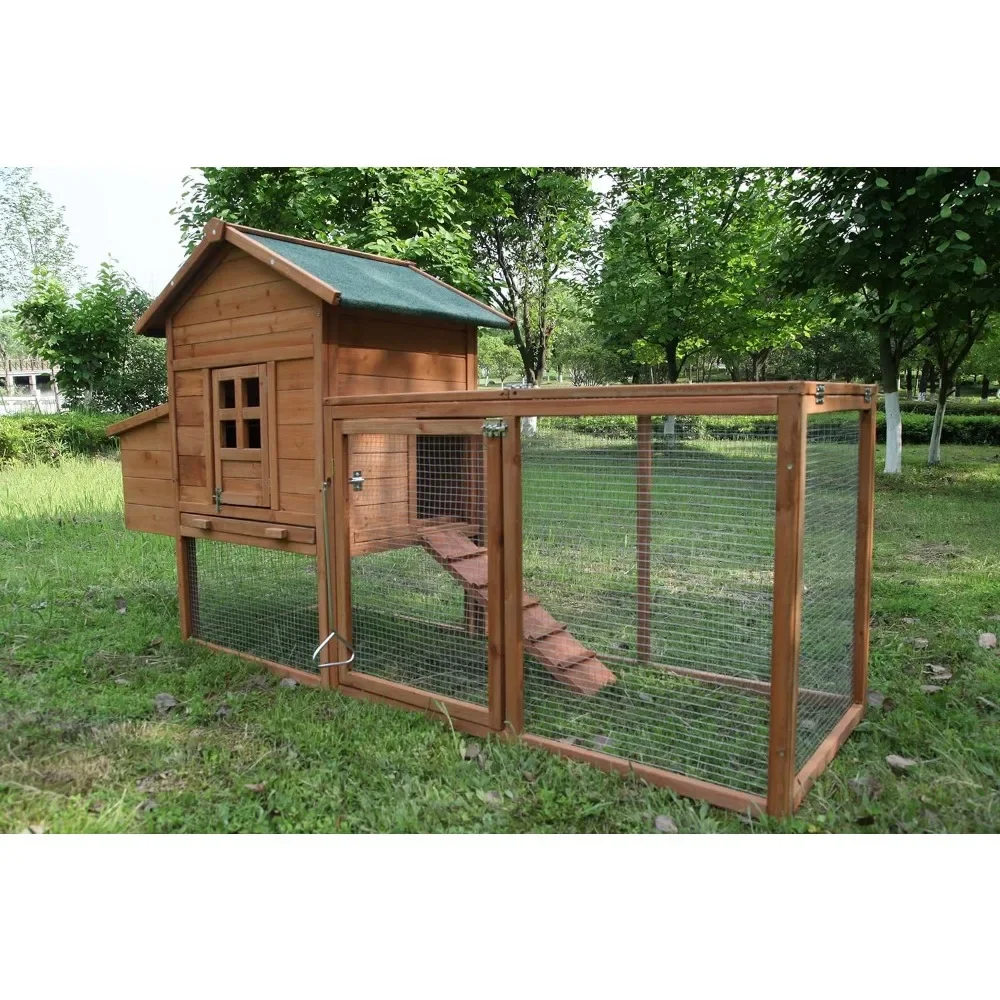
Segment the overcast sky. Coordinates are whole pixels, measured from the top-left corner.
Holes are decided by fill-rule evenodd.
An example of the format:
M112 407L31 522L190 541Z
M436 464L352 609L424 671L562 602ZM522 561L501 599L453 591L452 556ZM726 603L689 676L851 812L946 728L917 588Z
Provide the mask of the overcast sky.
M77 249L77 261L86 271L86 280L92 280L101 262L111 255L150 295L156 295L169 281L184 259L176 223L168 211L180 201L183 177L193 172L189 167L137 166L118 168L85 167L81 168L37 167L33 169L33 179L50 193L55 203L63 207L71 238Z

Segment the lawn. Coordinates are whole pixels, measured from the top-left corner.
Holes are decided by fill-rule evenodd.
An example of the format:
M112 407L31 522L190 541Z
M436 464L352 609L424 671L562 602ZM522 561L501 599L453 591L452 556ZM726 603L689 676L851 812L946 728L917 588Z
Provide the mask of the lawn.
M1000 631L1000 456L995 448L947 446L944 468L923 468L923 449L909 448L903 478L878 480L871 676L881 707L874 707L790 821L753 821L514 744L479 740L480 753L462 753L471 741L435 721L327 692L284 687L250 664L178 640L172 539L126 532L122 526L120 465L112 459L65 459L60 466L7 467L0 477L0 830L202 832L297 831L652 832L656 816L669 815L681 831L994 831L1000 828L1000 655L977 645L979 633ZM536 591L573 577L573 532L546 536L542 517L525 548L526 573ZM759 574L718 580L723 606L745 610L767 580ZM572 603L554 610L580 629L612 608ZM714 659L718 634L701 643L665 650L664 656ZM600 536L601 498L579 497L579 518ZM725 642L753 650L757 625L724 633ZM918 764L897 777L884 762L889 753L913 758ZM691 602L702 598L675 578L663 585ZM766 546L751 532L742 539L747 551L766 555ZM157 708L158 694L170 694L177 705ZM616 641L632 642L627 621ZM617 544L609 531L605 551Z

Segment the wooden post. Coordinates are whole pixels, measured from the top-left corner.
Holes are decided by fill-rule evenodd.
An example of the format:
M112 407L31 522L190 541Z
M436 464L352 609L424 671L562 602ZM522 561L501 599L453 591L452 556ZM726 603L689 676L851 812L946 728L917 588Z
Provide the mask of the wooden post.
M351 606L351 558L352 536L348 490L349 437L343 434L341 422L334 419L330 424L332 461L331 476L333 545L332 549L334 586L334 620L330 625L349 641L353 642ZM338 651L337 659L347 658L348 649L334 640L326 649ZM340 685L347 683L350 667L342 666L338 668Z
M502 441L503 563L503 600L504 666L505 687L504 698L506 722L514 732L519 733L524 730L523 639L522 505L520 419L515 417L507 420L507 432Z
M867 698L870 608L874 514L875 454L875 394L873 386L873 401L871 407L861 411L859 433L857 518L856 540L852 696L853 703L864 706Z
M488 702L490 725L499 731L504 725L503 621L504 617L503 596L504 592L503 499L502 493L503 471L502 439L492 437L485 440L485 448L480 440L478 450L485 453L486 533L484 539L488 555L488 576L487 603L485 628L488 647ZM483 612L479 604L478 615L482 618Z
M778 398L774 574L772 613L771 691L768 768L767 812L773 816L787 816L794 810L798 678L803 572L803 546L805 515L806 436L807 424L805 395Z
M637 629L636 639L637 658L640 663L648 663L652 655L651 630L651 604L650 581L651 557L652 483L653 462L652 457L652 433L651 416L637 416L636 538L637 554Z
M176 552L180 632L183 640L191 638L198 630L197 612L198 608L197 577L195 555L195 541L178 535L176 539Z

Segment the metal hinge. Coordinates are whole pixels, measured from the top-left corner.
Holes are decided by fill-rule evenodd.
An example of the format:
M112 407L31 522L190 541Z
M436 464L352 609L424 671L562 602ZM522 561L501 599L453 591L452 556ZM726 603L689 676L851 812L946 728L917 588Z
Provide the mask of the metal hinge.
M214 491L214 500L217 513L221 513L221 509L223 501L222 498L222 490L221 486L217 486Z
M872 389L870 386L866 386L864 390L864 400L866 403L870 403L872 399Z
M823 404L825 397L825 383L817 383L815 390L815 400L817 404Z
M483 434L487 437L502 437L507 434L508 426L507 421L503 419L486 419L483 424Z

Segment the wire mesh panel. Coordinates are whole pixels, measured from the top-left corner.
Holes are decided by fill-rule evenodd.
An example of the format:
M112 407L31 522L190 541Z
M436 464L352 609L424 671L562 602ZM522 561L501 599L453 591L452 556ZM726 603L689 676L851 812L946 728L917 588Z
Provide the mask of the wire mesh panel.
M482 706L488 703L488 654L487 621L489 555L487 551L484 451L483 435L385 434L349 435L352 466L365 480L350 495L352 551L350 572L352 631L357 658L351 671ZM392 469L392 475L381 475L380 469Z
M671 421L616 417L578 419L540 418L536 435L522 437L525 725L528 732L750 792L766 791L775 495L776 430L773 418L681 418Z
M319 631L315 558L305 554L204 539L185 539L191 600L192 635L237 652L249 654L277 663L316 673L316 666L311 656L318 642Z
M856 412L811 415L807 428L807 443L802 615L800 647L796 767L801 767L838 722L851 703L856 530L858 486L859 417Z

